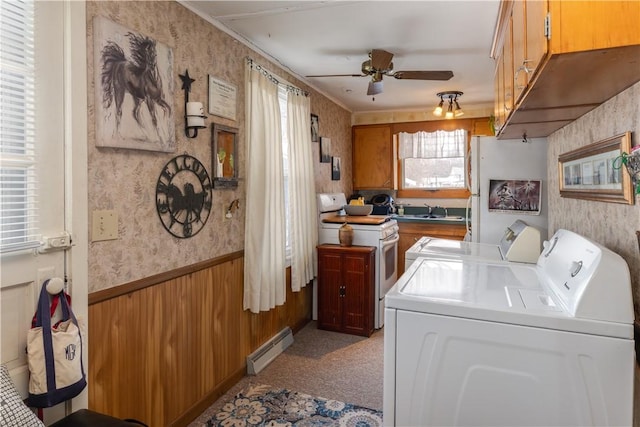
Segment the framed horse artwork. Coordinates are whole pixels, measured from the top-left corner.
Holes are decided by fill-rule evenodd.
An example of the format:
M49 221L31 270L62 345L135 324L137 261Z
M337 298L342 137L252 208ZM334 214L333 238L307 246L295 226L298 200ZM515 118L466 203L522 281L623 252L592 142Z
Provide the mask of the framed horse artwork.
M96 146L101 147L112 147L167 152L175 152L175 139L173 63L172 48L100 16L96 16L93 22L94 34L95 115L96 129Z

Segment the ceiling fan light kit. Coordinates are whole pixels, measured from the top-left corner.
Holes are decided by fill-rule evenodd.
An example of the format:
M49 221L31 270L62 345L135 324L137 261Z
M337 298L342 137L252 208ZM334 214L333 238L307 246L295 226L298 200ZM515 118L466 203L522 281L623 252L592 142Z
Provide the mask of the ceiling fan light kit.
M437 93L437 95L440 99L438 106L434 109L433 114L438 117L442 116L443 112L444 100L448 98L448 105L447 110L445 114L445 119L452 119L456 117L462 116L464 113L458 102L458 97L462 96L464 92L456 91L446 91L444 92Z
M375 95L383 92L383 84L382 80L377 81L373 79L372 80L368 86L367 95Z
M443 71L399 71L393 72L393 65L392 61L394 54L380 49L373 49L369 54L370 59L363 62L361 68L362 74L344 74L322 75L309 75L305 77L364 77L371 76L371 80L368 87L367 95L375 95L383 92L382 80L384 75L398 79L411 80L437 80L444 81L453 78L453 72L449 70Z

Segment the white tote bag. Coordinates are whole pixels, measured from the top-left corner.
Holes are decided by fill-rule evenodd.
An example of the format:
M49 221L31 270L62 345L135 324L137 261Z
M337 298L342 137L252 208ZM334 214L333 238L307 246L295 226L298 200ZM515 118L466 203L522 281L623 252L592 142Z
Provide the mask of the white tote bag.
M62 321L52 327L51 322L52 317L50 296L46 289L47 280L42 287L36 312L34 326L28 331L27 340L27 348L29 369L30 373L28 405L41 408L50 407L77 396L86 386L85 374L82 361L82 338L77 320L74 315L63 291L53 297L58 299L62 312Z

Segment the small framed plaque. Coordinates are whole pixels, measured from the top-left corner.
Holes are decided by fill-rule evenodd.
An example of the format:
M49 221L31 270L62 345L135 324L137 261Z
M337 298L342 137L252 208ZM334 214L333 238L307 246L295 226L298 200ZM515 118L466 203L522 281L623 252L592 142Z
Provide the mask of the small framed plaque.
M236 120L237 97L237 90L235 85L223 81L215 78L209 74L209 113L215 115L233 120Z

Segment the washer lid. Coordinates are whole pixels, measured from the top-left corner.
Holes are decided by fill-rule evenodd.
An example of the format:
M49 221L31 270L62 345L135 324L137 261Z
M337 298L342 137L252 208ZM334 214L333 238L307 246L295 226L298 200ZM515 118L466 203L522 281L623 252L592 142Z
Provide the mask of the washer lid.
M448 258L455 257L474 258L493 261L502 261L504 258L498 245L460 241L449 239L434 238L425 236L421 238L407 251L405 256L413 257L414 259L418 257L444 257Z
M624 338L633 338L633 327L629 324L600 321L575 317L568 312L555 295L549 291L539 278L536 267L522 264L512 264L466 259L451 259L419 258L402 276L386 297L386 307L426 313L535 327Z

